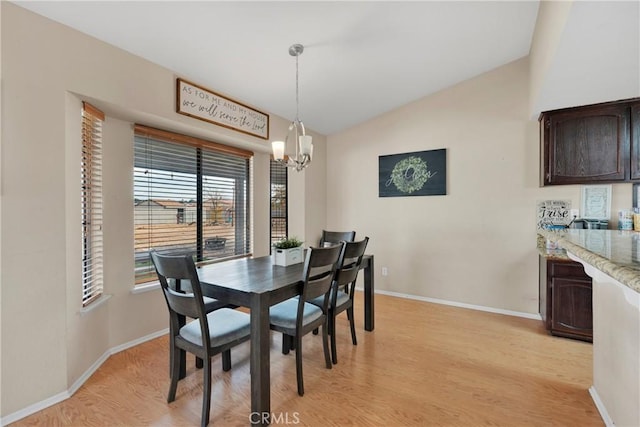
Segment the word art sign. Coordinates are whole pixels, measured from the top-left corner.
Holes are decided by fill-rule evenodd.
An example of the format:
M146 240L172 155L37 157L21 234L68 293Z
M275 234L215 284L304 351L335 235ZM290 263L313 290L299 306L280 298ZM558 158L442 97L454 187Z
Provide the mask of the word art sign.
M552 226L568 226L572 220L570 213L571 207L571 200L545 200L543 201L539 201L537 205L537 229L542 229L549 228Z
M269 139L269 115L220 95L212 91L178 78L177 83L177 105L176 109L178 113L265 139Z
M434 195L446 195L446 149L434 150L383 156L379 156L379 197L425 196Z

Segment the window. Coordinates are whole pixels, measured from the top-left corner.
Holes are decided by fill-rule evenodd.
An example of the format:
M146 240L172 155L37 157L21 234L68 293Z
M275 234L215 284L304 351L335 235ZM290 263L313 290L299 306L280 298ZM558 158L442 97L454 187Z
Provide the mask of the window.
M226 258L250 255L251 250L249 213L250 193L249 189L252 152L234 148L211 142L143 126L136 124L134 147L134 207L136 284L157 279L148 252L154 249L164 253L192 255L197 264Z
M103 207L102 200L102 124L105 115L99 110L87 103L83 103L82 120L81 190L82 256L82 298L83 306L86 306L103 294L103 253L102 220Z
M287 167L281 163L272 159L270 165L270 218L271 222L270 233L270 240L272 245L279 240L287 236L288 230L287 205Z

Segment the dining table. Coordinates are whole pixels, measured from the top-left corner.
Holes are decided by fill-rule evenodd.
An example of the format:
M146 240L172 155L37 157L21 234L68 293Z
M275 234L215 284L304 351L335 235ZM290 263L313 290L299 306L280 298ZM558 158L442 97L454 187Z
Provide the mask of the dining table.
M269 425L271 416L270 387L270 329L269 308L273 305L300 294L302 285L303 262L287 266L274 265L271 256L242 258L204 265L197 268L203 295L224 301L231 305L249 308L250 314L250 325L251 331L250 348L251 412L248 417L249 425ZM361 268L364 274L364 330L374 331L374 256L366 254L363 258Z

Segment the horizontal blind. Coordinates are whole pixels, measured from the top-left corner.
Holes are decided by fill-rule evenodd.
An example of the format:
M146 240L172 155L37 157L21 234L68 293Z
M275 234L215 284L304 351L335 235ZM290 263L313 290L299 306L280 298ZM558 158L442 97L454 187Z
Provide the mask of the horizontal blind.
M82 282L83 286L82 297L83 306L87 305L103 294L103 235L102 231L103 221L102 168L102 123L104 119L104 114L96 108L85 102L83 103L82 122L81 188L82 255Z
M280 162L271 159L270 166L270 218L271 222L270 233L270 237L271 245L286 237L288 232L287 199L287 166Z
M236 149L232 147L221 149L219 144L136 125L134 145L134 207L136 284L156 279L154 270L150 262L149 251L155 249L163 253L192 255L197 263L250 254L249 209L249 168L251 152Z

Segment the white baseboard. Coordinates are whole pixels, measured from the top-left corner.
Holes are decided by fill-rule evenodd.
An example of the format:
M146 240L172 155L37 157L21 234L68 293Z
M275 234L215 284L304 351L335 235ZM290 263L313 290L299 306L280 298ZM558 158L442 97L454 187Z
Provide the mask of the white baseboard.
M48 407L54 405L67 399L72 395L68 391L64 391L39 402L32 404L27 407L8 415L4 417L0 420L0 426L4 426L19 420L30 415Z
M132 347L159 337L168 333L168 327L166 329L153 333L112 348L108 350L95 362L73 383L69 389L8 415L0 419L0 426L4 426L19 420L46 408L61 402L72 396L99 368L110 356Z
M607 410L593 385L589 388L589 392L595 405L599 412L603 421L607 427L614 427L615 424L609 415Z
M382 290L376 290L375 293L385 295L408 299L416 300L439 304L471 309L481 311L507 315L538 320L542 320L542 319L539 313L530 313L507 310L490 307L476 305L452 301L414 295ZM356 288L362 292L363 288Z

